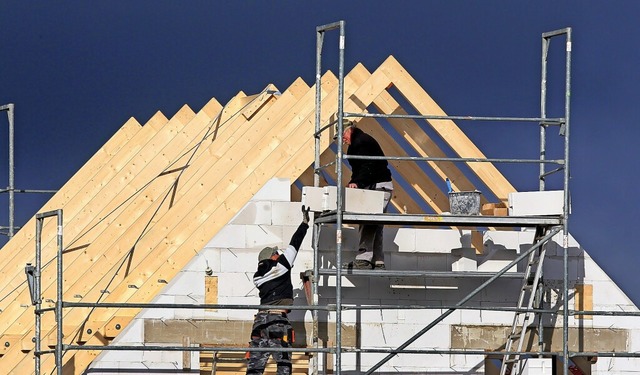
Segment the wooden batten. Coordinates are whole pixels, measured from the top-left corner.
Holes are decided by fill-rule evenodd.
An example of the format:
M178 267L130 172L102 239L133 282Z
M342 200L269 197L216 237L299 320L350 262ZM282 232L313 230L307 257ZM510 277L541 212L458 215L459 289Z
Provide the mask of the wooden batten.
M1 336L0 337L0 356L3 356L10 348L15 347L19 347L22 337L22 335L16 334L5 334Z
M134 316L117 315L119 316L114 316L102 327L100 331L103 337L110 340L114 338L132 321Z
M34 337L34 331L33 329L21 336L20 343L20 350L21 354L29 353L35 349ZM7 351L12 349L14 349L9 347Z

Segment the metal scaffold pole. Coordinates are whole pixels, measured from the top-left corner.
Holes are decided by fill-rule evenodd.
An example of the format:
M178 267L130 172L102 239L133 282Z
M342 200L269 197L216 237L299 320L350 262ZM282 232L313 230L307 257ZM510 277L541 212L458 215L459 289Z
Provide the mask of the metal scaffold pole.
M562 340L563 374L569 375L569 350L568 345L569 339L568 335L569 317L569 274L568 263L569 233L568 229L569 207L570 202L569 195L569 180L570 176L569 161L570 110L571 86L571 61L572 43L571 28L566 28L548 32L542 34L542 73L541 96L541 117L546 117L547 65L547 61L549 46L551 42L551 38L566 35L565 51L564 123L561 125L560 132L564 137L564 150L563 183L564 196L563 205L563 277L563 324ZM540 190L544 190L544 164L540 164ZM544 159L544 146L541 140L541 159ZM541 138L544 134L544 125L541 128Z
M8 166L9 177L7 190L9 194L9 211L8 238L13 238L15 227L14 221L15 215L14 196L15 192L14 169L14 103L8 104L0 107L0 111L7 111L9 130L9 162Z

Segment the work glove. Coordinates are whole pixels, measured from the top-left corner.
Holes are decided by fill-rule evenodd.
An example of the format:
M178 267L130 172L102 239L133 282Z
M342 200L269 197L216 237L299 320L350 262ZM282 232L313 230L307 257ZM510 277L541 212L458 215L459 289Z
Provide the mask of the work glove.
M310 207L305 207L305 205L302 205L302 214L303 218L302 219L303 223L307 224L308 225L310 220L309 215Z

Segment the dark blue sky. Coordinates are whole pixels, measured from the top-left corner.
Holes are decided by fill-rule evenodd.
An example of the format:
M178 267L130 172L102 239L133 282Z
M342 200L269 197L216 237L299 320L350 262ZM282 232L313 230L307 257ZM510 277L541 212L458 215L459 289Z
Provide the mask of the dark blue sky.
M169 118L185 103L197 112L212 96L224 104L239 91L256 94L271 82L284 91L298 76L313 84L315 67L315 26L343 19L346 23L346 72L358 61L373 71L388 55L393 55L450 115L538 117L540 109L540 36L545 31L573 27L571 174L572 212L569 231L636 303L640 303L640 289L636 287L635 267L640 266L640 252L635 249L640 204L637 142L640 138L638 91L640 84L640 27L637 20L640 2L626 1L587 2L581 1L353 1L293 2L129 1L89 2L85 1L31 2L8 0L0 8L0 104L15 103L16 187L22 189L58 189L132 116L143 124L159 109ZM534 127L499 141L503 127L490 130L459 124L489 157L536 157L538 130ZM549 99L558 103L563 94L564 40L552 45ZM16 224L23 224L47 200L46 196L18 195ZM0 117L0 187L8 186L7 124L5 115ZM537 188L536 177L500 167L519 191ZM335 71L337 39L328 34L325 51L327 67ZM8 225L8 196L0 195L0 226ZM551 105L549 116L562 116L562 105ZM535 152L508 156L509 151L526 149ZM518 143L532 138L526 147Z

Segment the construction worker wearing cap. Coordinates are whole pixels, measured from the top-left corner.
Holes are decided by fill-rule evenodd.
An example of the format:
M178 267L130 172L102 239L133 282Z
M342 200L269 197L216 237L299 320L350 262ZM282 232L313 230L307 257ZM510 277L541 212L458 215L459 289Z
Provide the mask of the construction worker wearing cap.
M352 171L352 176L346 187L384 191L384 211L386 211L393 189L392 177L386 160L370 159L347 159ZM360 225L359 230L360 239L358 253L353 261L343 265L344 268L367 269L385 269L383 246L383 225ZM378 142L371 136L355 126L350 120L343 130L342 140L344 144L348 144L347 155L370 156L385 156Z
M280 250L276 247L266 247L259 252L257 269L253 278L254 283L259 290L260 305L273 305L272 309L260 310L255 316L249 345L253 348L289 348L293 342L293 330L287 316L288 310L285 306L293 305L293 288L291 280L291 270L300 247L309 227L309 209L302 205L302 222L293 235L288 246L284 250ZM249 351L248 356L247 374L262 374L271 354L277 362L277 375L291 375L291 352L269 351Z

